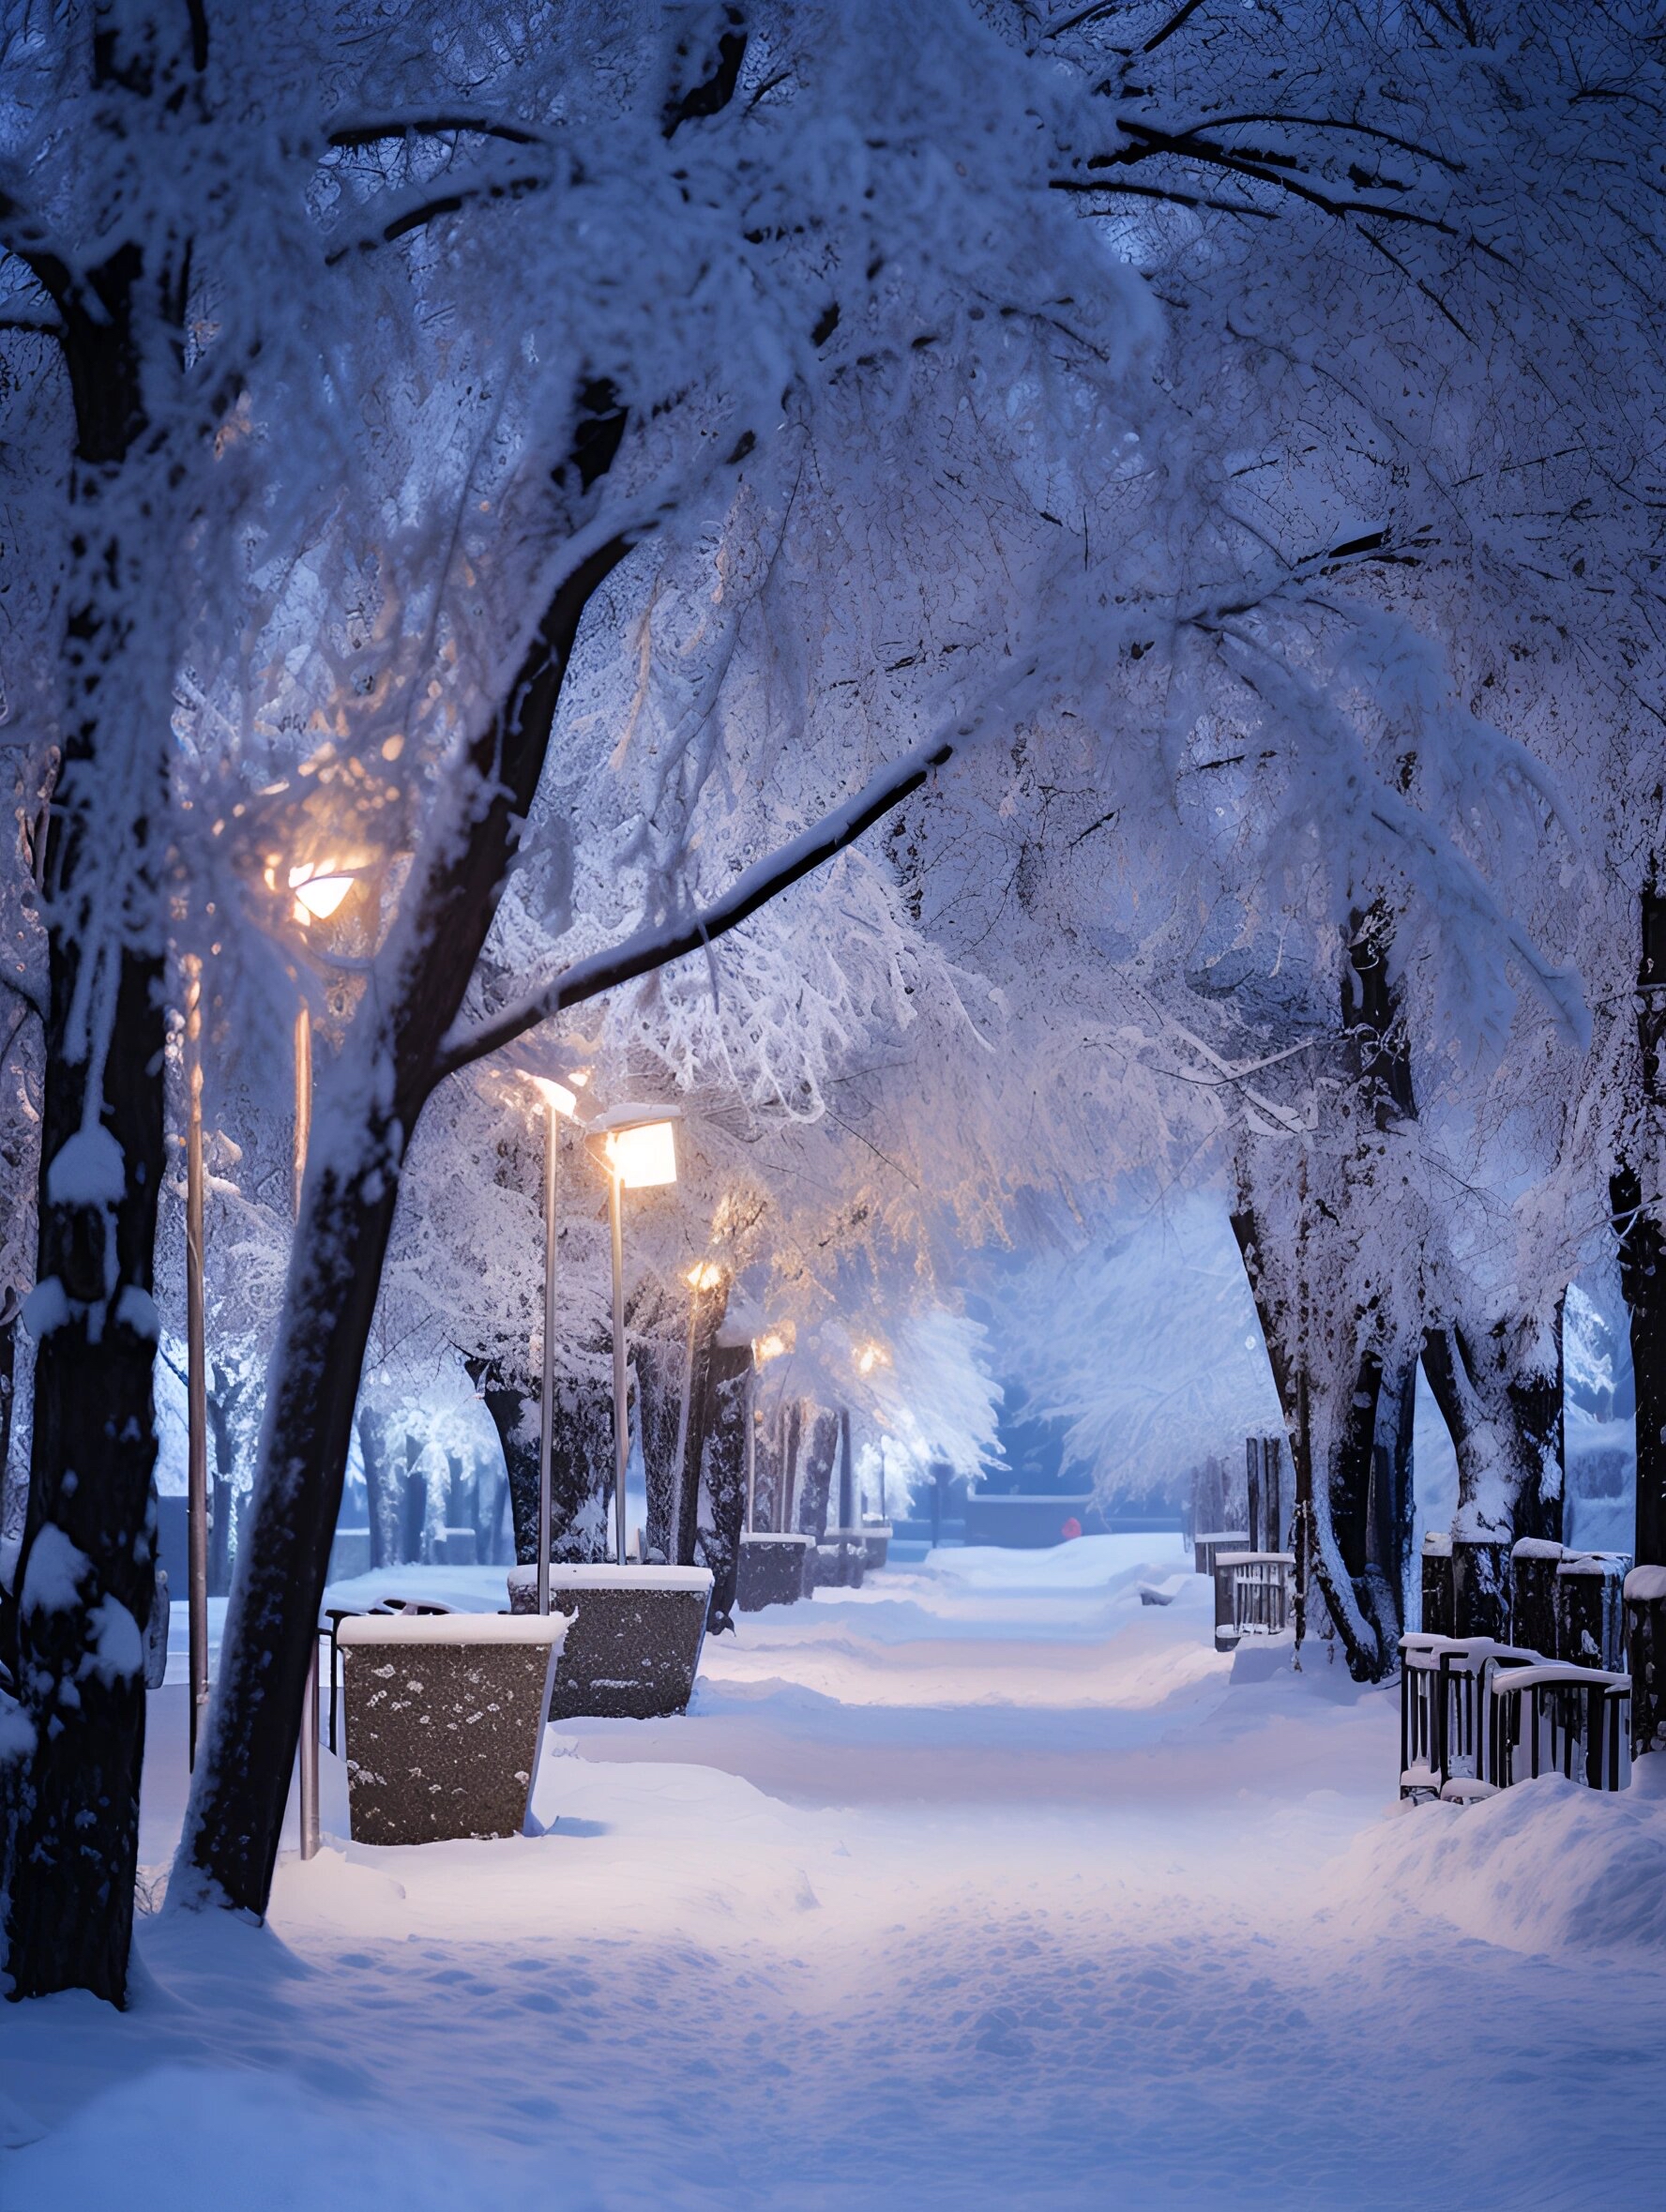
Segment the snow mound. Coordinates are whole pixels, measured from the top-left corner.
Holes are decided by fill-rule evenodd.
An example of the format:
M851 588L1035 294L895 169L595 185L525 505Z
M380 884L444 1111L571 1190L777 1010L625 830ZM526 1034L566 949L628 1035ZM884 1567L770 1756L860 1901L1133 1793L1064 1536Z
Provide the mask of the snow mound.
M1666 1795L1636 1788L1616 1794L1598 1794L1557 1775L1526 1781L1465 1809L1435 1802L1404 1808L1359 1838L1338 1864L1336 1902L1354 1915L1371 1915L1387 1899L1445 1917L1469 1935L1520 1951L1604 1950L1666 1954Z
M106 2092L53 2134L14 2154L0 2169L0 2212L82 2212L120 2204L126 2212L477 2212L513 2202L531 2176L412 2128L380 2129L362 2111L334 2110L295 2079L262 2073L166 2066ZM561 2212L595 2205L595 2194L571 2170L564 2149L561 2189L539 2196Z

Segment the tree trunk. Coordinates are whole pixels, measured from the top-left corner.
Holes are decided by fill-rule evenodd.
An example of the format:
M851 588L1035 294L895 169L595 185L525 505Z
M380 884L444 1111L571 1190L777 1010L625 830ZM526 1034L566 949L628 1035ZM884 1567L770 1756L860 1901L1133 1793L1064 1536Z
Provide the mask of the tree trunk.
M679 1387L687 1392L688 1417L681 1462L677 1467L674 1499L674 1517L668 1554L678 1565L694 1565L699 1555L703 1474L709 1426L718 1404L712 1376L720 1363L718 1338L728 1310L727 1278L716 1289L697 1294L690 1313L690 1335L685 1356L685 1373ZM677 1412L681 1426L681 1398Z
M52 300L75 416L61 760L45 851L49 962L30 1490L19 1570L21 1691L34 1751L0 1776L8 1799L0 1839L0 1946L13 1997L80 1987L125 2007L144 1719L143 1640L154 1595L154 1235L163 1157L163 867L174 651L165 615L168 549L188 495L180 488L192 434L210 429L215 404L169 381L181 371L189 240L159 234L73 268L50 252L17 248ZM90 129L110 143L154 133L199 89L205 43L159 21L100 4L92 10ZM159 390L176 404L159 428L145 411Z
M1477 1329L1456 1322L1428 1332L1423 1348L1424 1370L1454 1444L1459 1472L1459 1501L1452 1532L1458 1635L1506 1634L1507 1558L1513 1539L1522 1536L1558 1538L1561 1525L1561 1303L1541 1326L1535 1315L1517 1315Z
M645 1555L652 1560L670 1563L674 1555L679 1471L675 1463L686 1355L662 1338L640 1343L636 1354L640 1440L643 1453L646 1498Z
M396 1563L398 1552L399 1508L387 1439L387 1423L381 1414L363 1404L357 1408L356 1425L367 1492L367 1519L371 1568L377 1571Z
M1318 1379L1308 1372L1296 1303L1278 1295L1257 1211L1241 1180L1239 1203L1231 1220L1259 1315L1289 1438L1295 1477L1294 1545L1296 1553L1298 1593L1316 1583L1346 1653L1351 1673L1357 1681L1377 1681L1392 1667L1392 1644L1385 1645L1382 1624L1362 1603L1342 1546L1347 1543L1364 1569L1366 1514L1381 1367L1374 1350L1360 1352L1356 1365ZM1333 1513L1334 1483L1345 1507L1340 1532ZM1305 1598L1298 1600L1298 1637L1306 1629Z
M702 1562L712 1569L714 1582L709 1616L710 1630L717 1634L733 1627L740 1543L746 1503L746 1433L750 1412L752 1358L750 1345L714 1344L704 1364L700 1440L697 1549Z
M14 1997L81 1987L123 2007L131 1927L144 1719L143 1638L154 1598L152 1250L163 1159L161 971L156 957L124 956L104 1073L104 1106L88 1132L87 1061L70 1046L78 958L72 944L55 943L48 1023L30 1494L17 1580L20 1703L35 1739L6 1823L9 1851L6 1965ZM53 1167L60 1160L110 1175L78 1172L54 1204Z
M831 1481L838 1448L839 1424L837 1413L818 1409L804 1422L803 1463L798 1496L798 1529L814 1536L819 1543L825 1537L828 1521Z

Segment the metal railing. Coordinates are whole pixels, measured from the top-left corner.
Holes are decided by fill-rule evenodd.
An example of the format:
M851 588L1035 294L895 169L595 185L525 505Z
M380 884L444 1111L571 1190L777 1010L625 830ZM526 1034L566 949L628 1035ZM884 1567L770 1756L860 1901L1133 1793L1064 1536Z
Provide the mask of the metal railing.
M1523 1710L1530 1712L1530 1773L1536 1777L1548 1765L1598 1789L1619 1789L1625 1756L1621 1710L1631 1695L1629 1676L1545 1659L1539 1653L1484 1638L1458 1639L1416 1632L1401 1639L1401 1796L1462 1799L1486 1795L1521 1779L1516 1767L1523 1740Z
M1401 1638L1401 1796L1484 1795L1496 1784L1492 1774L1490 1686L1498 1674L1535 1664L1540 1655L1484 1638L1457 1639L1418 1631Z
M1628 1726L1622 1725L1622 1709L1629 1706L1631 1685L1629 1674L1558 1662L1539 1662L1492 1680L1492 1778L1500 1788L1516 1780L1515 1765L1525 1733L1529 1746L1530 1776L1536 1778L1547 1767L1573 1780L1577 1763L1588 1788L1618 1792L1628 1773Z

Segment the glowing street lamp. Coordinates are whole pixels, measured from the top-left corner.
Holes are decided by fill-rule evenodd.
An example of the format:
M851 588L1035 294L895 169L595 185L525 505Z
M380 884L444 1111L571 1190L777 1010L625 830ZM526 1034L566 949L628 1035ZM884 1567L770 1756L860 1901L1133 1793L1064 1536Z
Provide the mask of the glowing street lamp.
M866 1378L878 1369L890 1368L892 1361L888 1350L877 1341L870 1340L856 1349L854 1356L858 1374Z
M552 1531L552 1450L555 1328L554 1299L557 1255L557 1198L560 1120L578 1118L576 1091L555 1078L528 1072L528 1077L545 1107L544 1202L544 1295L542 1375L540 1412L537 1583L538 1612L546 1615L550 1608L550 1556ZM587 1079L587 1071L574 1072L572 1082L581 1086Z
M662 1112L648 1116L632 1108L606 1116L592 1140L609 1174L609 1204L612 1270L616 1560L622 1567L626 1557L626 1491L629 1447L622 1234L622 1190L666 1187L677 1181L674 1121Z
M336 914L358 879L356 872L330 872L333 863L317 870L305 867L291 870L288 886L295 895L295 918L305 929L314 919L328 920Z

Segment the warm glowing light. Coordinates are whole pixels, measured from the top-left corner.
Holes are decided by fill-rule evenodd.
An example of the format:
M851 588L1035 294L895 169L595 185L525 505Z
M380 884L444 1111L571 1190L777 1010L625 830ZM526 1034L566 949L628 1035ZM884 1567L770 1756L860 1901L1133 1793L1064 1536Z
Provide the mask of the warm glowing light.
M690 1287L697 1292L709 1291L719 1286L723 1279L723 1270L718 1264L709 1261L697 1264L687 1271L685 1279Z
M552 1078L535 1075L528 1078L548 1106L568 1119L576 1119L577 1100L575 1093L565 1084Z
M633 1189L672 1185L677 1180L674 1123L668 1120L646 1122L606 1133L605 1148L608 1164L625 1188Z
M856 1349L855 1356L858 1373L866 1377L879 1368L888 1368L891 1364L891 1357L886 1347L874 1341L869 1341Z
M791 1322L766 1331L764 1335L753 1341L752 1348L755 1364L760 1367L795 1349L795 1330Z
M295 919L304 926L313 919L328 919L338 911L353 887L356 878L351 874L300 867L290 871L289 886L295 899Z

